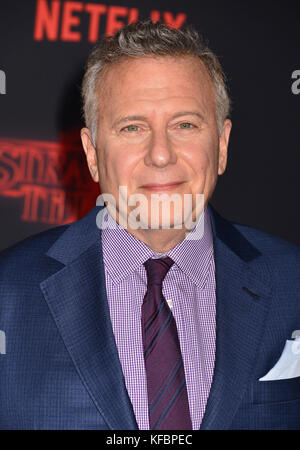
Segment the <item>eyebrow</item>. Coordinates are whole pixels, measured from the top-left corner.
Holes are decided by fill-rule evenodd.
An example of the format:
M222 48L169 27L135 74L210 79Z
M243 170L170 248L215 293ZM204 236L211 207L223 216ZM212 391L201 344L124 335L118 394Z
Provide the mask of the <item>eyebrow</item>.
M146 121L147 121L147 117L146 116L138 115L130 115L128 116L124 116L117 120L114 124L114 126L117 126L121 124L126 122L139 120ZM202 120L204 120L204 119L203 115L196 111L179 111L173 115L171 119L173 119L186 115L193 115L198 117Z
M117 120L114 124L114 126L117 126L121 124L122 123L131 121L142 120L146 121L147 120L145 116L137 115L131 115L129 116L121 117L121 118Z

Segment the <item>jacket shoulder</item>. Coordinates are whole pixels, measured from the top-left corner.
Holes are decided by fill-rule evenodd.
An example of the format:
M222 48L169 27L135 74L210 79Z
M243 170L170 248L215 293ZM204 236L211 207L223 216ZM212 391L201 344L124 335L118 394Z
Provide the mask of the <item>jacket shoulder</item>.
M284 255L294 257L300 259L300 246L292 243L285 239L255 228L251 227L238 223L232 222L232 224L247 240L263 254L267 255L271 257L284 256Z
M16 280L27 275L34 278L35 274L42 272L43 266L48 265L50 258L48 258L46 254L48 250L52 245L64 232L71 224L67 224L58 226L31 236L0 252L0 283L7 282L12 279Z
M285 239L263 231L244 225L234 223L233 225L246 240L252 244L262 256L254 261L256 265L261 268L261 262L266 263L268 267L271 278L275 287L275 290L285 292L292 292L295 297L295 301L299 302L300 280L300 246L292 243Z
M250 260L257 258L259 256L269 258L274 261L278 258L285 257L295 259L299 262L300 256L300 246L292 243L285 239L253 227L227 219L221 215L209 204L209 210L211 213L213 232L217 236L234 251L245 259Z

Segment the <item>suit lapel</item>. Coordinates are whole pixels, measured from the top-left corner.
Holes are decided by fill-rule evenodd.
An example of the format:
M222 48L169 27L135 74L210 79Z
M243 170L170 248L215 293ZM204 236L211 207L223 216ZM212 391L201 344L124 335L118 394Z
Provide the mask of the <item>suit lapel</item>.
M130 400L127 392L112 329L106 293L105 276L102 257L101 232L96 225L96 214L100 208L94 208L89 215L80 221L71 225L48 252L48 256L62 262L65 266L41 283L41 288L63 340L84 385L100 413L110 429L136 429L137 425Z
M112 329L106 292L105 277L102 255L101 232L96 225L96 215L101 208L95 207L86 217L70 226L48 251L48 256L62 263L63 267L41 283L41 288L63 340L84 385L100 413L110 429L138 429L131 403L126 388ZM213 229L216 276L217 317L215 370L211 389L202 423L200 429L228 429L239 406L244 392L250 380L261 340L269 302L271 285L269 271L266 263L256 248L252 246L231 223L221 218L210 205L209 210Z
M244 392L250 382L261 340L270 296L270 277L267 265L256 248L251 245L233 225L223 219L210 207L209 209L213 225L216 275L216 354L214 375L205 413L200 429L228 429L239 406Z

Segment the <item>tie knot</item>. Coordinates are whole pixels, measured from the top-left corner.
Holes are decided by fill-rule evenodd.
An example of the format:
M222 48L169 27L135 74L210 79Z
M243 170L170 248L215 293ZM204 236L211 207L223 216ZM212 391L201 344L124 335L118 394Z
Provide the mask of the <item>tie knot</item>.
M174 262L171 258L167 257L163 257L165 258L155 259L148 259L144 264L147 274L148 285L151 284L155 284L162 285L162 283L169 269L170 269Z

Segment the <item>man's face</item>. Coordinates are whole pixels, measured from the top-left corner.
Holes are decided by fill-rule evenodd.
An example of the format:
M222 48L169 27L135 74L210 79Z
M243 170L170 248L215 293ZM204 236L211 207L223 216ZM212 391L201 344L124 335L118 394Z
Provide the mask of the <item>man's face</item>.
M213 85L205 68L199 58L186 56L177 58L169 57L128 59L111 66L104 75L99 92L99 112L96 150L92 144L88 129L82 129L82 139L89 167L94 180L100 183L101 193L111 193L116 200L118 212L119 186L127 186L127 199L133 194L143 194L150 204L150 194L179 194L183 205L184 194L192 194L194 210L196 194L204 194L205 206L214 189L218 175L223 173L226 166L227 148L231 125L229 120L225 121L222 134L219 136L216 118ZM157 188L147 186L167 183L179 183L170 187ZM171 217L171 223L183 223L183 216ZM150 225L151 211L148 207L148 220ZM137 202L129 211L137 207Z

